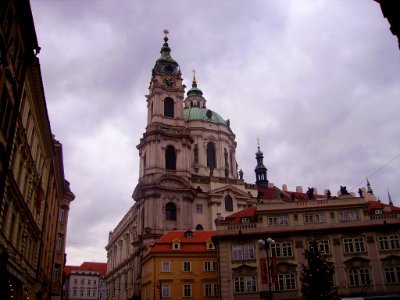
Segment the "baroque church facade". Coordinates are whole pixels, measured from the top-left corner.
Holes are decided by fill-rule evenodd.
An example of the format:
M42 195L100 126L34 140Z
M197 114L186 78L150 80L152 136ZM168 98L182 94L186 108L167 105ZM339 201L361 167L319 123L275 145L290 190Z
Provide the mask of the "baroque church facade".
M106 279L109 291L108 299L138 299L140 294L140 262L146 251L146 246L152 243L169 230L215 230L214 221L251 206L257 202L257 192L256 185L246 183L236 161L236 146L235 135L231 129L229 120L225 120L216 112L208 108L203 92L198 88L195 75L193 75L192 85L185 95L185 87L179 65L171 56L171 52L166 35L158 58L152 71L149 92L146 96L147 106L147 128L137 147L140 159L139 180L133 194L134 204L110 234L107 246L107 270Z

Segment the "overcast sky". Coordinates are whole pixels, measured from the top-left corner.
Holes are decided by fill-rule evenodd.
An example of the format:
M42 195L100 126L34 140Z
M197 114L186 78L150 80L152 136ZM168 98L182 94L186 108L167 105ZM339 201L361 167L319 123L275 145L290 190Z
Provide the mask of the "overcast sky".
M107 233L115 227L133 203L131 196L138 179L138 144L146 125L146 99L151 73L163 42L163 30L168 29L172 56L180 65L185 84L190 87L193 68L209 107L231 122L231 127L236 135L238 163L247 182L254 183L255 154L259 137L269 180L279 187L286 183L290 191L298 186L315 187L321 192L328 187L334 195L342 184L354 192L365 185L368 176L375 194L386 204L389 190L395 205L400 205L400 54L396 37L391 34L388 21L383 17L379 4L372 0L330 1L249 1L164 1L59 1L31 0L38 41L42 49L39 55L52 131L63 145L65 174L76 197L70 207L67 244L67 265L80 264L84 261L106 261Z

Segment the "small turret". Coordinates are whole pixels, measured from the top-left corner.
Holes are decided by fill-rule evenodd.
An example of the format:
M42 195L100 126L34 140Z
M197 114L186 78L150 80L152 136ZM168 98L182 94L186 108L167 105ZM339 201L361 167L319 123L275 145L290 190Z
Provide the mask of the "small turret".
M259 140L258 143L258 150L255 155L256 155L257 165L255 169L256 179L256 183L257 187L261 187L266 188L268 187L267 172L267 168L264 166L263 161L263 153L260 149Z

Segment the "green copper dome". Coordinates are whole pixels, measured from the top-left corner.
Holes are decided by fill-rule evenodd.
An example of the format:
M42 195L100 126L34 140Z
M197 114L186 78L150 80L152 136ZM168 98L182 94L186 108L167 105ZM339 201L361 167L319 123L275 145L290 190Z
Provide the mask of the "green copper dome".
M184 117L185 121L197 120L201 120L215 123L222 124L229 126L229 120L225 120L217 113L208 109L204 108L195 107L191 107L184 110Z

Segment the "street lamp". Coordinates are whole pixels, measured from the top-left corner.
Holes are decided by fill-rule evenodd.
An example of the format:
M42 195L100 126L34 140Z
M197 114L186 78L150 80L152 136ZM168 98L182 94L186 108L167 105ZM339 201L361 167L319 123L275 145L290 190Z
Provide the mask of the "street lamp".
M271 264L270 257L269 253L272 245L275 245L275 240L274 240L271 238L263 238L258 240L259 245L264 248L266 252L267 262L267 269L268 269L267 273L268 279L269 293L266 299L268 299L272 300L273 296L272 287L272 281Z

